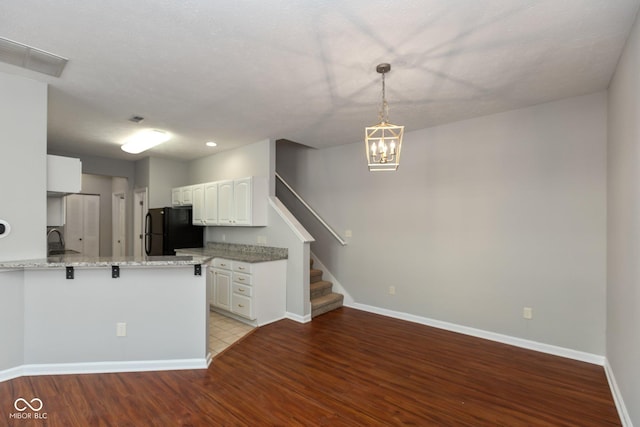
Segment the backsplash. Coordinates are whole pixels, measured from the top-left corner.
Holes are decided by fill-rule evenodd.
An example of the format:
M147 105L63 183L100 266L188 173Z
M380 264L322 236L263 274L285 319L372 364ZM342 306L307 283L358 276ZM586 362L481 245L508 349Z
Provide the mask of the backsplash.
M236 252L248 254L265 255L275 255L286 259L288 255L288 249L275 247L263 246L217 242L206 242L206 248L209 249L228 252Z

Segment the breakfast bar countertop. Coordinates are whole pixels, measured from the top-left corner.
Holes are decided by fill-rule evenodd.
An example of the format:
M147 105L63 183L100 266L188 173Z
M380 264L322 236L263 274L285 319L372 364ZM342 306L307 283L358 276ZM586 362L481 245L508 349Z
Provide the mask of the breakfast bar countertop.
M210 261L211 257L203 256L154 256L136 257L132 256L116 257L91 257L80 254L67 254L65 255L55 255L40 259L34 259L10 261L0 261L0 269L30 269L76 267L99 267L122 266L136 266L141 267L186 266L191 265L204 264Z

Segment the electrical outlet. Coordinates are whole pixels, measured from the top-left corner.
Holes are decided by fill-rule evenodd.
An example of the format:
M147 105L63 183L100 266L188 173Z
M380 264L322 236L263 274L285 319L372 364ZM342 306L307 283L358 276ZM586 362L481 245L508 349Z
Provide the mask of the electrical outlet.
M529 320L533 318L533 314L532 309L531 307L524 307L523 310L523 318L527 319Z
M120 322L116 324L116 336L120 337L124 337L127 335L126 328L126 323L122 322Z
M394 295L396 294L396 290L395 286L389 286L389 290L388 291L389 295Z
M266 244L267 242L267 237L265 236L257 236L257 244Z
M351 238L352 236L352 230L345 230L345 237L347 238Z

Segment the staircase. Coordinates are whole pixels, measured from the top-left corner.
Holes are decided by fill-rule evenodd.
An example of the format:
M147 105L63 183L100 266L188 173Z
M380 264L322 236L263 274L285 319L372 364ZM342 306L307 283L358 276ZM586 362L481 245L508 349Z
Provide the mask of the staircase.
M313 269L313 259L310 260L310 295L312 310L311 317L313 318L332 310L342 307L344 296L341 294L332 292L332 283L322 279L323 271L318 269Z

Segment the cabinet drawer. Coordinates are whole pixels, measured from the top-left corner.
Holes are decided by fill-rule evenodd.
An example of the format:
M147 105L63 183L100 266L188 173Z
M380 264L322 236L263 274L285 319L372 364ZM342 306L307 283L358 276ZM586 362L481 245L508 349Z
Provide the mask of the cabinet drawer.
M219 258L215 258L213 262L214 267L219 268L231 270L232 268L232 262L228 260Z
M239 315L254 320L252 302L251 298L241 295L235 294L235 292L232 296L232 304L231 311Z
M253 296L252 295L252 287L243 285L237 283L233 283L232 288L233 288L233 292L234 294L243 295L249 297Z
M251 269L252 271L251 264L249 263L237 261L234 261L233 266L233 270L238 272L243 273L251 274Z
M247 285L251 285L252 281L252 276L247 274L235 272L233 272L233 281L242 284Z

